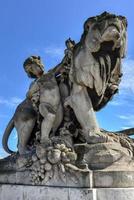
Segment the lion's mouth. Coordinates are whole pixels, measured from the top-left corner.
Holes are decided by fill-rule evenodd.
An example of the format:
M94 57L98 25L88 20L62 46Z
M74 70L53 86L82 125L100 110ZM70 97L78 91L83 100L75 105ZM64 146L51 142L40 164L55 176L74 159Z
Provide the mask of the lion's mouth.
M92 53L92 54L96 60L97 60L101 67L102 68L104 68L105 67L106 73L107 74L114 69L115 66L117 62L117 59L120 58L120 48L115 48L113 51L114 41L105 41L101 43L99 51L95 52ZM103 65L104 67L102 67ZM103 71L102 72L103 74Z
M103 80L103 84L106 84L102 87L106 89L105 91L105 95L106 99L109 99L110 99L112 95L116 93L118 91L119 83L120 83L122 74L121 69L121 64L120 66L121 59L120 52L120 48L115 48L113 51L114 41L106 41L101 43L99 51L95 52L92 52L93 57L94 57L99 64L100 74L99 74L102 80ZM94 108L95 110L99 110L100 107L98 106L99 104L102 105L100 102L104 100L104 102L107 102L107 100L106 101L102 98L102 99L98 101L98 98L94 104ZM92 102L95 102L94 97L93 95L93 99L91 96ZM102 97L103 97L104 94L102 92Z
M97 61L98 61L102 69L104 64L107 71L104 72L108 73L114 69L114 68L117 64L117 61L123 57L125 53L125 49L126 39L124 34L123 33L125 32L123 27L123 26L122 22L118 23L118 24L115 22L108 22L109 25L104 28L103 31L100 31L101 36L99 40L100 42L100 46L99 50L92 52L92 54ZM110 71L109 70L110 68Z
M121 67L121 59L125 57L126 43L126 36L127 22L125 18L121 16L117 16L106 13L103 14L92 19L87 20L85 24L85 36L82 37L81 42L85 41L85 46L89 54L89 59L91 55L91 68L89 64L89 71L91 75L91 79L93 82L91 86L88 86L87 90L90 95L91 100L94 108L94 110L98 110L106 105L106 104L118 90L121 79L122 74ZM84 79L87 80L87 78Z
M101 35L101 39L100 42L102 43L108 41L106 42L113 41L114 43L114 44L112 48L114 50L115 48L119 48L121 46L122 34L120 29L119 26L118 26L115 24L109 24L111 25L107 27Z

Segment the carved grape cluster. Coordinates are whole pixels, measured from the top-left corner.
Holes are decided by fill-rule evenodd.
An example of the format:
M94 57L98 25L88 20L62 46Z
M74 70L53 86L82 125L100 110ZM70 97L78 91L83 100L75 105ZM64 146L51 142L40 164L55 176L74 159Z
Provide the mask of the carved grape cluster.
M76 158L76 154L72 149L67 147L63 144L57 144L53 147L54 146L51 146L46 149L40 145L37 146L36 151L36 155L35 153L32 157L33 164L31 170L32 168L31 175L32 183L35 185L41 184L45 184L46 183L56 175L59 174L59 177L63 175L63 174L65 175L66 170L66 166L71 163L75 163Z

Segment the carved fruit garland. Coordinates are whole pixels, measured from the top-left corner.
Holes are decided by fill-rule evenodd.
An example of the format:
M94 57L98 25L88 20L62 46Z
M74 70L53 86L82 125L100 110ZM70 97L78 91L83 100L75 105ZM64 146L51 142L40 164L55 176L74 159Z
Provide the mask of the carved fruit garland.
M70 148L67 147L63 144L57 144L55 147L51 146L46 149L40 145L37 146L36 150L36 154L32 156L33 165L32 166L31 177L33 185L38 184L44 184L48 182L48 181L56 176L58 176L58 178L65 182L65 173L68 169L69 167L71 168L75 162L77 157L76 158L76 153Z

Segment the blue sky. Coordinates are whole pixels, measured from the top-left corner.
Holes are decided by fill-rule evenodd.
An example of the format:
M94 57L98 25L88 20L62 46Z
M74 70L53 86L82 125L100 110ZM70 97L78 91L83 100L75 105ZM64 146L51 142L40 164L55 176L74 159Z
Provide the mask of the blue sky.
M101 111L97 115L100 127L110 130L117 130L129 127L134 127L134 47L134 1L132 0L88 0L11 0L0 0L0 11L0 156L2 157L6 155L3 151L1 145L2 134L9 120L12 116L17 105L24 98L29 85L31 81L27 77L23 69L22 64L25 59L32 54L36 54L41 56L47 70L57 64L62 59L64 50L64 43L66 39L70 37L78 43L83 30L83 23L88 17L98 15L105 11L126 16L128 21L128 43L127 56L123 63L123 70L124 76L120 88L120 93L114 97L114 99ZM11 148L15 150L17 139L15 132L11 135L9 143Z

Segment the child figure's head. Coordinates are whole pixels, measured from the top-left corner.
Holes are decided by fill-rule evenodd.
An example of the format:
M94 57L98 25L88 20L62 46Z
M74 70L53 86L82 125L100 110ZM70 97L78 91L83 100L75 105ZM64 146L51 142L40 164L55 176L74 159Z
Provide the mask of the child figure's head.
M41 61L41 60L40 56L31 56L27 58L24 62L23 66L27 74L30 78L39 78L44 72L44 67Z

